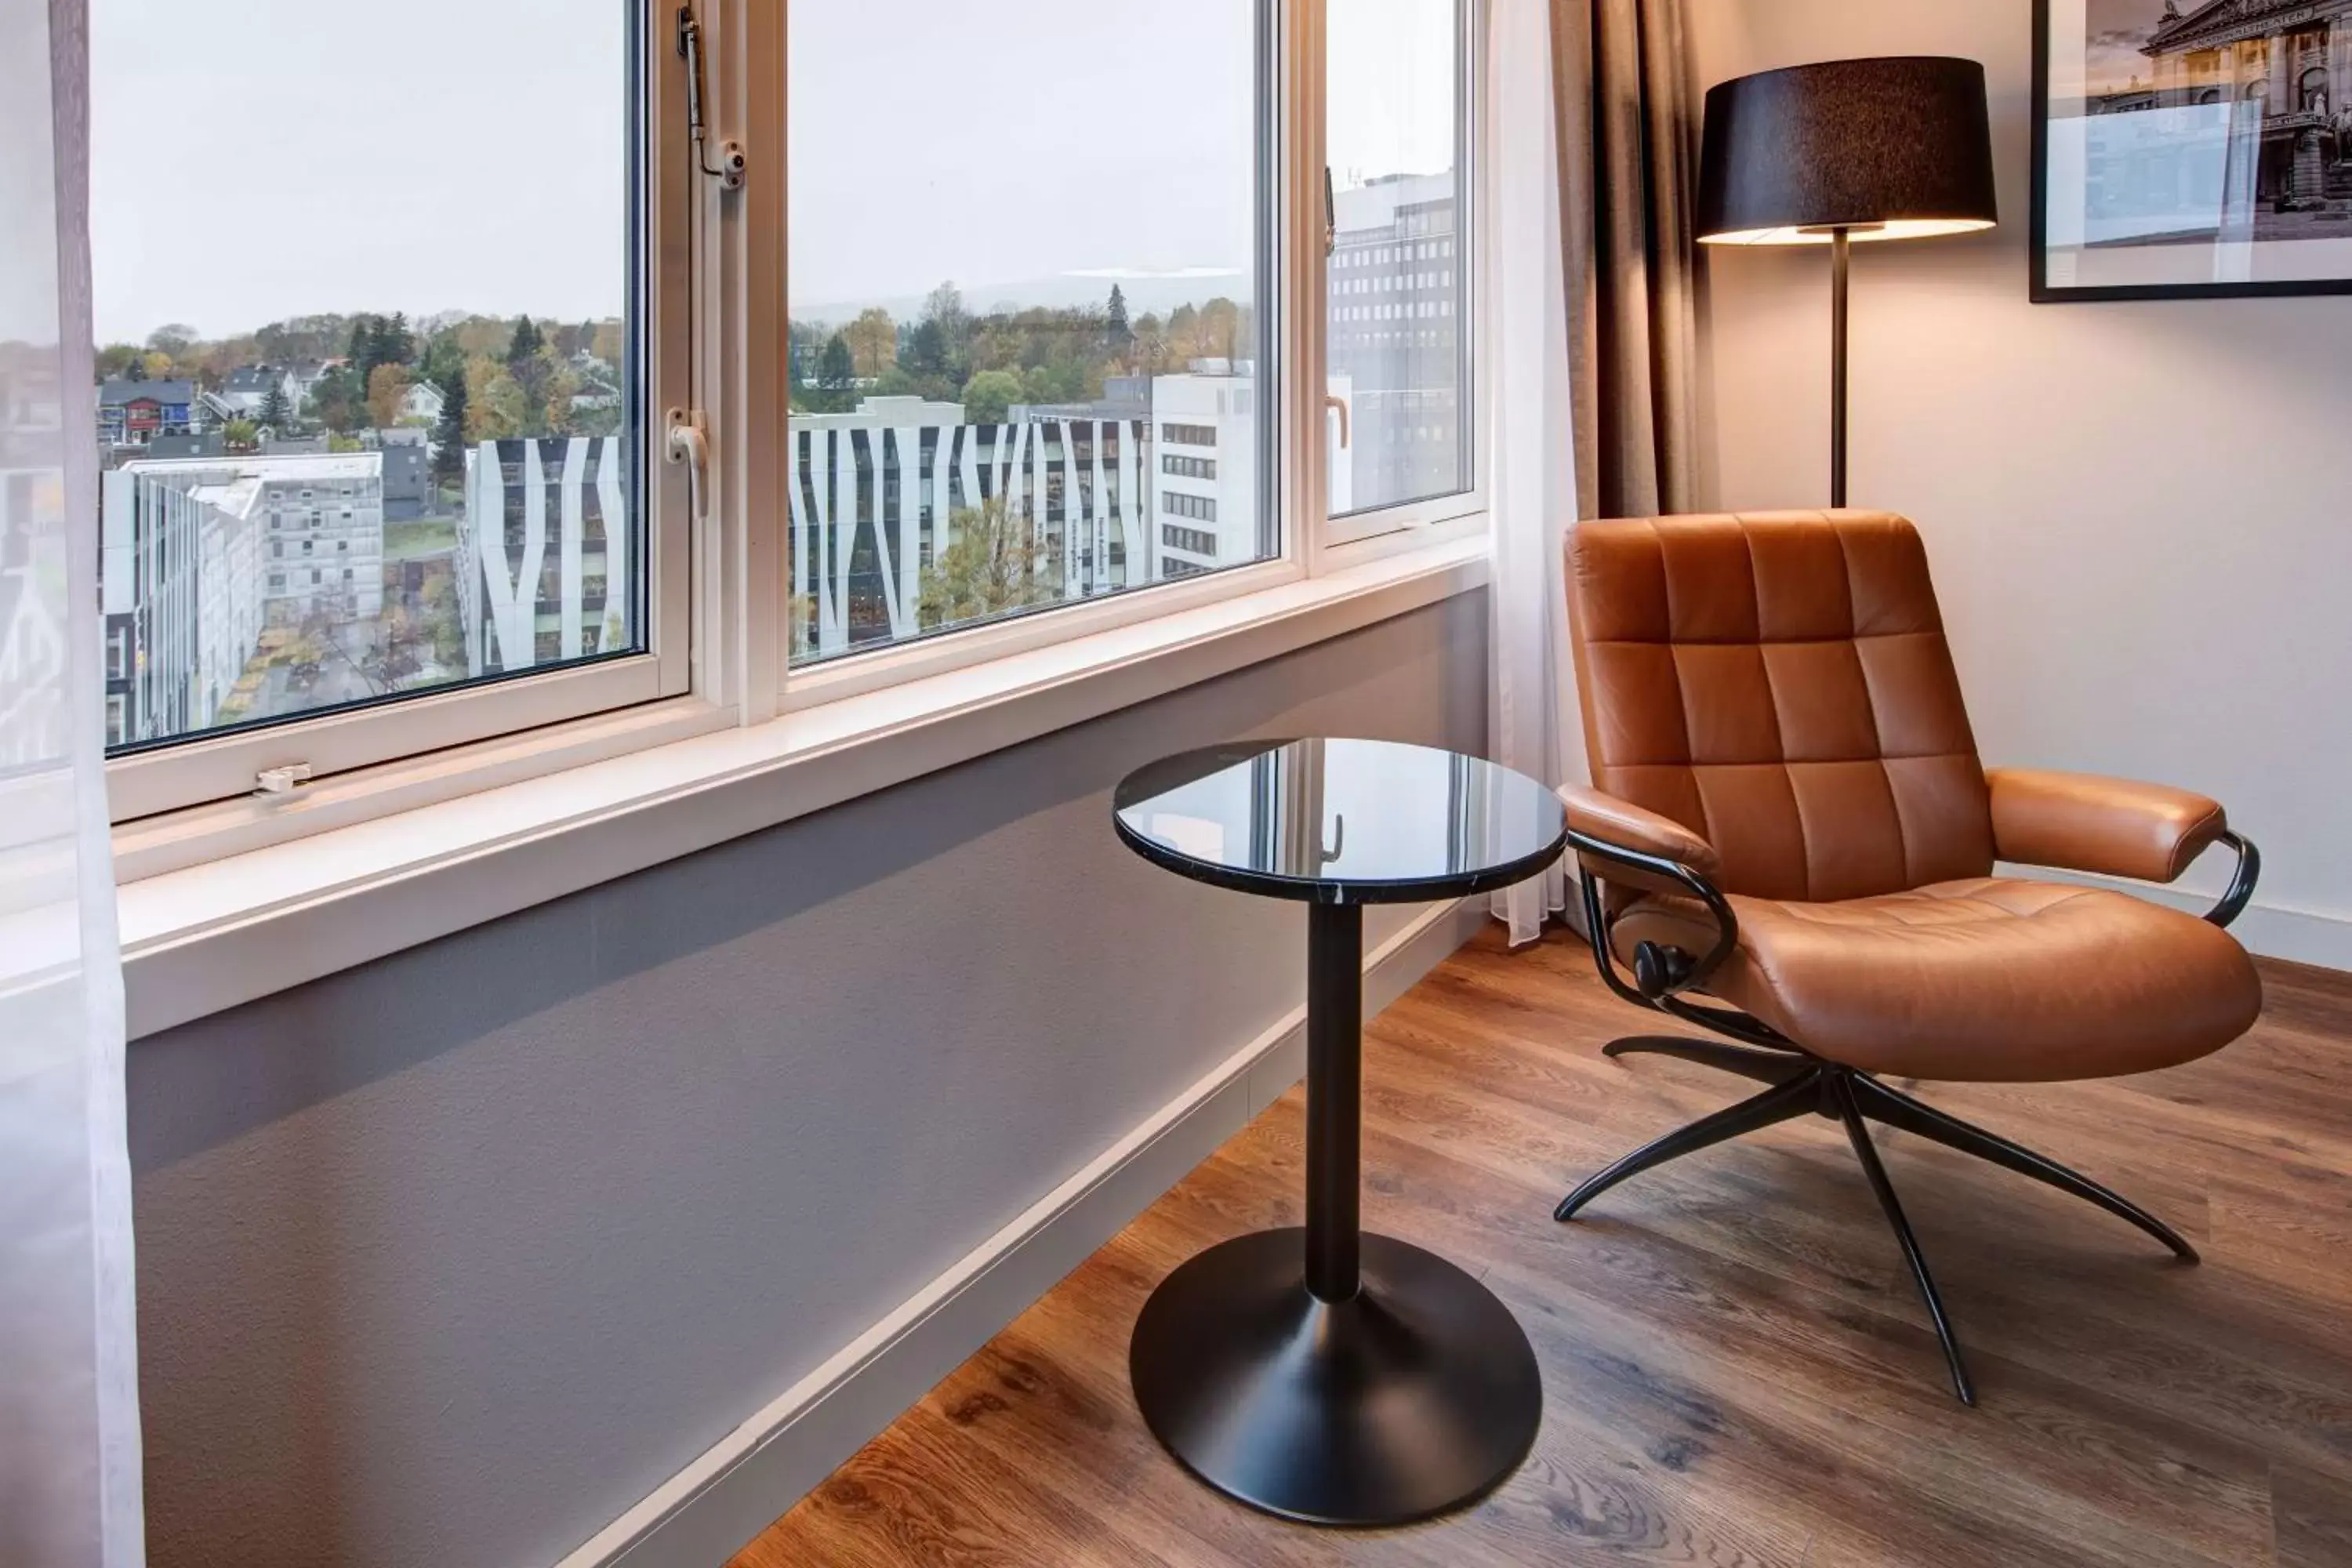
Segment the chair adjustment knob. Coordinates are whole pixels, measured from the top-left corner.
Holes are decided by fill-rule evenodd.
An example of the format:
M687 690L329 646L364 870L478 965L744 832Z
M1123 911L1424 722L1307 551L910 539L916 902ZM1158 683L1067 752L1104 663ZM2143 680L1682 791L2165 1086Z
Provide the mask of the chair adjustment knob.
M1680 948L1663 945L1652 941L1643 941L1635 948L1633 966L1637 987L1645 997L1655 1000L1671 994L1686 981L1696 966L1693 956Z

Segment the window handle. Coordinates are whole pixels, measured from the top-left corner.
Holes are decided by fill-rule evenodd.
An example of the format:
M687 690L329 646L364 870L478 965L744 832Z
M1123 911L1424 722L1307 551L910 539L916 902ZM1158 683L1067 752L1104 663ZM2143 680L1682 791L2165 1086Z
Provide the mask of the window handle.
M1331 171L1327 163L1323 171L1323 190L1326 224L1325 250L1327 259L1336 254L1336 208Z
M669 409L666 459L672 465L684 465L688 471L690 517L698 526L708 519L709 442L699 414L682 408Z
M1350 410L1348 401L1335 395L1327 395L1325 401L1327 407L1337 412L1339 421L1339 442L1341 449L1348 449L1350 446Z

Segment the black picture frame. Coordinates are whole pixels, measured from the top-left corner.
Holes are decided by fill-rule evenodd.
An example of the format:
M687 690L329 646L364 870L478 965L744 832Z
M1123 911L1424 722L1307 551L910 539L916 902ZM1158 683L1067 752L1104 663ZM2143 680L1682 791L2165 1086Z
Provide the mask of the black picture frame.
M2034 0L2032 20L2032 160L2029 231L2031 301L2038 304L2299 297L2352 294L2352 271L2342 278L2233 282L2108 285L2053 285L2049 279L2048 226L2052 0Z

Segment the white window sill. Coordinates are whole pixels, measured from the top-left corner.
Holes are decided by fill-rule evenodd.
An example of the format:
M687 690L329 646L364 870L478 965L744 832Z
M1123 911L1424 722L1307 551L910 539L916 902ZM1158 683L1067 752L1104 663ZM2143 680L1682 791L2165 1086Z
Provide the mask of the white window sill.
M1486 583L1486 542L1479 537L1431 544L1340 571L838 700L757 725L703 734L148 878L121 887L119 902L131 1037L151 1035L1420 608Z

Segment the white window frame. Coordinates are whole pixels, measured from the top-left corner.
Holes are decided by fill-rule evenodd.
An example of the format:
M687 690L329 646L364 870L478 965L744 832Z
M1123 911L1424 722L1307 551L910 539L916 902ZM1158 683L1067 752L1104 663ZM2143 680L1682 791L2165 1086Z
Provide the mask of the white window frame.
M1325 403L1327 313L1323 197L1326 9L1345 0L1263 0L1271 10L1276 57L1263 68L1275 128L1263 151L1273 165L1261 171L1274 222L1270 260L1262 258L1261 312L1274 353L1275 433L1282 552L1267 561L1218 569L898 645L884 645L795 668L783 637L777 645L779 710L797 713L870 692L1349 568L1403 550L1457 539L1484 531L1486 453L1475 433L1486 428L1484 319L1470 284L1464 288L1471 316L1468 394L1473 405L1472 428L1464 437L1475 481L1470 490L1332 520L1326 511L1328 416ZM1483 137L1479 80L1485 0L1457 0L1462 80L1456 110L1462 119L1457 248L1483 255L1477 186ZM784 5L768 12L771 26L782 31ZM787 416L780 403L771 428L782 432Z
M1483 266L1471 263L1487 255L1484 220L1485 129L1485 0L1456 0L1456 255L1432 262L1440 269L1452 269L1460 279L1465 324L1459 331L1463 406L1469 418L1458 439L1469 470L1469 486L1464 489L1390 506L1362 509L1327 519L1326 540L1334 549L1401 532L1408 534L1475 521L1481 528L1487 505L1488 353L1487 317L1479 286ZM1376 286L1390 274L1365 280Z
M740 140L749 153L742 190L690 174L674 0L645 0L649 197L660 217L648 233L648 503L654 543L654 654L595 666L537 672L485 689L449 690L114 762L118 879L130 882L537 780L599 774L596 765L658 748L680 759L740 727L752 749L793 753L833 732L864 734L872 721L870 693L961 670L957 680L891 700L892 710L950 712L997 677L1024 682L1040 658L1074 680L1093 653L1055 658L1055 646L1118 633L1090 647L1132 644L1149 623L1308 615L1318 624L1396 591L1371 584L1463 583L1471 545L1484 534L1491 354L1483 296L1484 0L1462 0L1467 151L1455 264L1471 280L1474 489L1436 501L1360 514L1341 529L1327 518L1324 199L1325 7L1343 0L1270 0L1279 47L1261 66L1279 132L1264 147L1275 232L1266 297L1273 364L1280 556L795 669L788 666L787 334L784 5L774 0L691 0L704 32L710 145ZM697 411L710 441L701 517L691 517L685 468L661 462L661 424L671 408ZM464 826L419 816L416 833L388 820L371 854L394 841L464 842ZM252 793L258 772L306 762L318 780L290 795Z
M685 76L674 44L675 0L641 0L641 30L635 45L645 92L642 188L647 210L641 242L643 289L636 323L645 374L642 497L650 589L645 653L578 666L518 673L486 684L391 698L369 705L212 737L198 735L114 758L107 765L111 815L118 825L248 797L264 771L301 764L321 778L686 696L694 689L690 593L694 577L684 473L662 461L663 409L693 404L687 380L698 304L684 261L696 196L686 174ZM247 816L267 808L248 804Z

